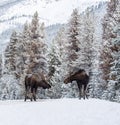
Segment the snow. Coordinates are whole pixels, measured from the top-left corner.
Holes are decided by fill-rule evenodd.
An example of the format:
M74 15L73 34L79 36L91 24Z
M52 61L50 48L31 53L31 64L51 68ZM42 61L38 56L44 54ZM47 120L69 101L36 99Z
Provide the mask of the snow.
M23 100L13 101L0 101L0 124L3 125L120 125L120 104L114 102L110 102L102 100L94 99L83 100L73 99L52 99L46 100L48 99L44 100L39 100L36 102L29 102L31 101L24 102Z

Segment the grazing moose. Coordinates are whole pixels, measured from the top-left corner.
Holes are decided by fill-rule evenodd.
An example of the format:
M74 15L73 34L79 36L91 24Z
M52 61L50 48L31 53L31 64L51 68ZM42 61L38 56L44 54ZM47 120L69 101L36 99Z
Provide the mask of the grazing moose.
M76 81L79 89L79 98L80 100L82 96L85 100L85 97L88 98L86 94L88 82L89 82L89 77L86 73L85 70L81 69L80 70L66 78L64 81L65 84L70 83L72 83L72 81Z
M26 90L25 97L25 102L27 98L30 98L31 102L33 98L35 102L36 100L36 95L37 89L38 87L42 87L44 89L48 89L52 87L47 83L47 81L45 79L44 75L40 74L41 75L35 74L28 74L25 78L25 92ZM28 93L30 92L30 94L28 97Z

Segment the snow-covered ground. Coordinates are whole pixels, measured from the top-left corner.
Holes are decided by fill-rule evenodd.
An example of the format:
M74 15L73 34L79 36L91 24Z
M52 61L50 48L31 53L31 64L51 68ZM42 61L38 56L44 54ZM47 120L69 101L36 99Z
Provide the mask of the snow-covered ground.
M54 100L40 100L36 102L29 102L31 101L24 102L23 100L19 101L0 101L0 125L120 125L120 104L118 103L105 101L101 100L93 99L86 100L70 99L58 99Z

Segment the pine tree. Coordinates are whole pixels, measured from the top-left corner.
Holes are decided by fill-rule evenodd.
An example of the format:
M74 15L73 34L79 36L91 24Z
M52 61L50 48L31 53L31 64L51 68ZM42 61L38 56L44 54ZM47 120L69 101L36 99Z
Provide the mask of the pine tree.
M33 17L30 27L30 34L31 38L35 39L39 37L40 33L39 35L39 25L38 12L36 11L33 16Z
M112 58L112 60L110 69L109 80L110 78L109 84L113 84L116 92L117 93L115 97L116 99L118 95L119 98L120 96L120 92L119 94L120 88L120 1L116 1L118 0L114 1L113 0L113 5L116 7L114 8L115 10L112 16L113 17L113 21L111 21L115 23L114 24L112 28L112 33L114 37L111 38L111 44L110 48L112 52L111 54Z
M52 46L50 55L49 59L50 58L49 64L50 68L50 74L51 78L50 80L51 84L55 87L53 88L52 89L52 98L58 98L62 97L64 89L63 86L64 77L67 71L67 62L66 58L67 60L66 53L66 35L65 31L66 32L64 28L61 28L57 34L57 35L54 40L53 39Z
M47 48L45 41L44 30L44 24L40 24L39 21L37 12L36 12L33 17L31 24L25 23L24 28L22 33L13 32L11 36L10 42L7 47L5 53L6 74L3 77L3 78L8 75L11 76L9 81L7 82L5 86L11 85L13 79L13 83L17 83L15 84L17 85L13 84L14 88L9 87L8 88L8 93L12 95L9 96L9 98L12 98L23 97L24 91L24 84L23 84L26 74L31 73L44 73L45 75L48 73L47 66L46 54ZM15 87L16 87L19 86L19 89L17 94L14 87ZM5 84L4 79L1 79L3 84ZM13 89L15 90L12 90Z
M79 49L80 49L78 53L78 57L76 61L74 63L74 67L77 67L79 70L79 68L84 69L88 72L90 72L92 68L92 62L93 64L92 60L94 60L94 54L93 56L94 49L93 47L95 34L94 21L94 13L92 12L88 9L83 13L85 14L81 14L80 18L81 16L81 19L79 37L78 36L79 40L79 45L78 43Z
M67 38L68 36L67 40L68 38L68 43L69 43L67 48L68 50L68 59L70 63L69 66L71 69L73 67L73 63L78 57L78 51L80 50L79 46L80 42L79 39L80 25L80 17L79 13L77 9L74 9L72 15L71 13L71 18L68 24L68 33Z
M67 67L66 72L67 70L66 76L65 74L66 77L70 75L70 74L75 72L79 69L80 69L79 65L79 61L78 60L81 47L80 45L81 39L80 39L82 36L83 27L82 23L83 24L81 16L78 11L78 9L74 9L71 15L71 17L68 23L67 28L67 38L66 51L67 49L66 53L67 57L66 56L67 62L66 60ZM74 83L72 85L72 83L68 85L69 94L66 93L66 97L77 97L78 95L78 90L76 82ZM64 88L64 85L63 86ZM64 93L65 95L65 92Z
M120 21L120 2L117 0L111 0L108 4L107 14L105 15L103 23L103 47L101 55L102 62L101 66L103 73L103 77L107 86L109 95L108 94L108 99L112 101L117 100L114 98L118 98L115 96L120 96L118 95L120 94L116 95L116 92L119 91L119 86L120 82L119 78L120 72L119 67L120 69L119 62L119 56L120 52L119 43L120 43L119 39L120 35L119 33Z
M44 26L43 22L41 25L40 25L37 12L36 12L33 17L32 21L30 25L30 47L29 52L28 52L30 57L29 60L30 65L29 66L29 71L28 71L29 73L36 72L41 73L41 72L45 73L49 72L47 70L47 63L46 56L47 46L45 42Z
M0 78L2 74L2 55L0 53Z
M18 40L18 39L16 31L13 31L12 36L11 34L10 42L5 51L6 63L5 61L6 67L8 70L8 72L15 71L16 69L16 54L17 48L16 44Z

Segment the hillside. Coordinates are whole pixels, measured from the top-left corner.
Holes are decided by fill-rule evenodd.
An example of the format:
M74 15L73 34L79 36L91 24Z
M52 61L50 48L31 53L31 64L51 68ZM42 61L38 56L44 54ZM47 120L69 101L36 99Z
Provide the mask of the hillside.
M9 38L13 30L20 30L23 26L23 25L26 21L30 22L34 13L37 11L38 11L40 20L42 22L44 22L46 27L49 26L56 24L66 24L69 19L73 9L75 8L79 8L80 13L81 12L85 10L88 6L93 6L91 5L97 6L100 1L107 1L105 0L94 0L90 1L86 0L83 1L79 0L70 0L72 1L66 0L1 0L0 3L0 28L1 26L0 35L0 43L1 49L5 50L4 49L9 41Z
M120 119L119 121L120 111L120 104L113 102L108 102L103 100L91 99L87 100L69 99L59 99L57 100L40 100L36 102L32 102L26 101L28 102L23 102L23 100L19 101L0 101L0 124L3 125L120 125Z

